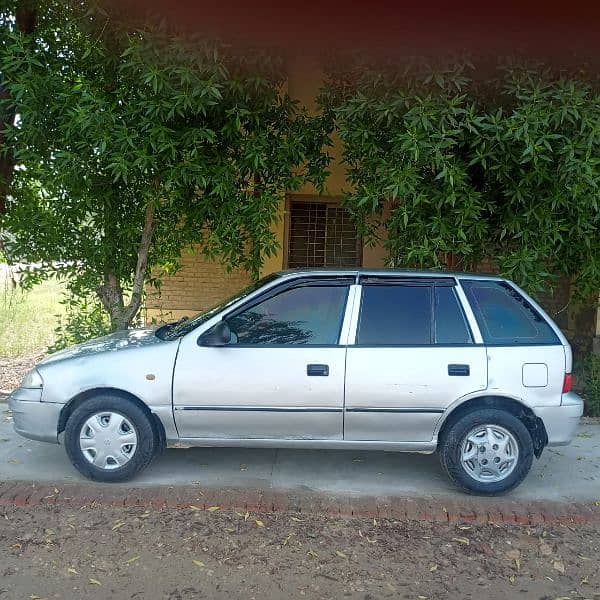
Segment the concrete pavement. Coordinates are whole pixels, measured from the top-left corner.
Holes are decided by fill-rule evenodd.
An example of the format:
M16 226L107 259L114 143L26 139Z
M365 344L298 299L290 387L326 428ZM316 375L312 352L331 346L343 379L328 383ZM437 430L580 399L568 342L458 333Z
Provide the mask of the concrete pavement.
M357 451L326 451L212 448L169 449L131 484L137 487L143 486L199 484L205 488L234 487L278 491L297 491L356 496L411 496L462 495L447 481L435 455L426 455ZM600 422L584 420L571 446L546 449L540 460L535 460L532 470L525 482L507 497L517 500L577 501L583 502L600 500ZM63 447L24 439L14 433L7 405L0 402L0 481L18 481L60 484L86 481L69 463Z

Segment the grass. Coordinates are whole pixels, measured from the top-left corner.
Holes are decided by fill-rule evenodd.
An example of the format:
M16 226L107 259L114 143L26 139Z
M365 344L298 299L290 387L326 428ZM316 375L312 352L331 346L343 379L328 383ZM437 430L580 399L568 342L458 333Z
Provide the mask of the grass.
M0 357L13 357L42 352L55 341L55 328L58 324L58 315L64 313L64 309L60 302L63 292L63 285L55 280L50 280L40 284L29 291L23 291L19 287L13 288L10 281L5 277L5 273L0 270Z

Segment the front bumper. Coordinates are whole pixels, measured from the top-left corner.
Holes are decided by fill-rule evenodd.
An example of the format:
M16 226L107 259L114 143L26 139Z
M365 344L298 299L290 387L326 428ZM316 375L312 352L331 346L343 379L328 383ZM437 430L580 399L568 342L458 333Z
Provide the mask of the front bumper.
M582 399L576 393L570 392L562 395L562 402L560 406L544 407L537 407L533 409L536 415L541 418L545 426L548 438L548 446L555 446L568 445L574 438L579 421L583 413L584 404Z
M9 397L9 407L12 412L14 428L17 433L24 437L35 440L47 442L58 443L58 427L59 417L63 404L41 402L42 389L17 388Z

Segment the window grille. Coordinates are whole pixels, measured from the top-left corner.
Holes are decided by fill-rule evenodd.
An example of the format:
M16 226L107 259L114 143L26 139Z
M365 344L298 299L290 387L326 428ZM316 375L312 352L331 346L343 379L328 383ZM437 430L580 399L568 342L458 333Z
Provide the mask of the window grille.
M311 267L355 267L360 265L360 254L356 228L347 211L338 205L322 202L307 202L291 201L289 207L288 268Z

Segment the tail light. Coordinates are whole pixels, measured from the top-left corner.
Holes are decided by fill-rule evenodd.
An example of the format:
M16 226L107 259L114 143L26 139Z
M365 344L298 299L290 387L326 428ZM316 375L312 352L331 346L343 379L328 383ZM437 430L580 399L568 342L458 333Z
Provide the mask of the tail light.
M562 393L564 394L570 392L572 388L572 374L570 373L565 373L563 384Z

